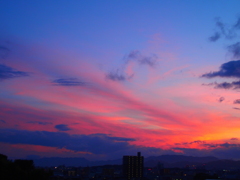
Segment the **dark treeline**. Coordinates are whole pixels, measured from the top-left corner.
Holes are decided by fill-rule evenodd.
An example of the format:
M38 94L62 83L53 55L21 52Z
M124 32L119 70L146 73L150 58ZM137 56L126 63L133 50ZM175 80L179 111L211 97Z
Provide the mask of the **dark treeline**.
M44 169L36 168L35 168L33 160L23 160L19 159L12 161L7 159L9 158L6 155L0 154L0 179L7 180L48 180L51 175L51 173L49 172L45 172Z

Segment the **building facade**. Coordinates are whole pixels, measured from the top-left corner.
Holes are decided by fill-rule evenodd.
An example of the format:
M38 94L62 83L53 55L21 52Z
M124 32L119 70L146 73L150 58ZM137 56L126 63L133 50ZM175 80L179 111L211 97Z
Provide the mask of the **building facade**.
M138 151L137 156L123 156L123 176L127 179L143 179L144 157L140 155L142 154L139 152Z

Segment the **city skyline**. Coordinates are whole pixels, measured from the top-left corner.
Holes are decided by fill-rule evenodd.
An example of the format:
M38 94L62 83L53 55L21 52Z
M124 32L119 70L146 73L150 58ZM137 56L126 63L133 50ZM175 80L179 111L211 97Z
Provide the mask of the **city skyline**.
M197 0L193 2L189 1L145 0L122 1L98 0L84 1L33 1L1 0L0 17L1 22L0 37L0 153L12 158L51 157L81 157L100 160L120 158L124 155L133 155L141 151L144 157L171 154L198 156L213 156L220 158L240 159L240 98L239 94L240 82L240 20L239 1Z

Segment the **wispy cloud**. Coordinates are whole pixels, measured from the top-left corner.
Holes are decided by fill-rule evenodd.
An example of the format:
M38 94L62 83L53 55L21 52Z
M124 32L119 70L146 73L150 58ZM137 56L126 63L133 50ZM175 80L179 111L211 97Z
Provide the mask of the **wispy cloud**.
M214 156L219 158L230 159L239 159L240 157L240 152L239 145L237 144L232 144L225 143L217 145L215 144L209 144L205 146L209 148L207 149L187 148L175 148L175 149L182 151L183 155L184 154L199 156L206 156L206 155L210 156Z
M229 25L225 23L222 22L220 18L216 18L215 23L217 30L213 35L208 38L210 40L208 41L214 42L223 37L228 40L232 40L237 38L238 37L238 33L240 29L240 16L236 21L236 22L231 25ZM236 42L232 44L227 46L227 48L228 52L232 54L233 58L240 58L240 44L239 40L237 39L238 42Z
M214 78L218 77L223 78L230 78L239 79L240 77L240 60L236 60L238 61L230 61L221 65L219 69L221 70L213 72L203 74L201 77L208 78ZM240 79L239 81L225 82L220 82L222 83L215 82L207 84L203 84L205 85L212 86L217 89L239 89L240 87Z
M123 58L124 62L121 67L120 67L115 70L110 71L106 74L106 78L111 80L114 81L125 81L130 79L134 77L134 73L132 74L128 74L125 72L127 67L130 63L135 63L135 64L148 66L152 68L156 67L157 65L157 61L158 57L155 54L147 56L141 54L140 51L136 50L133 50Z
M240 87L240 81L234 81L229 83L228 82L218 83L214 83L216 84L215 87L216 88L222 89L220 88L225 89L239 89Z
M33 124L45 125L49 125L53 123L48 122L36 121L35 121L30 121L26 123Z
M220 77L226 77L230 78L231 77L240 78L240 60L236 60L238 61L230 61L221 65L220 68L220 70L218 71L207 73L202 75L201 77L209 78Z
M210 41L214 42L221 38L221 37L225 37L223 38L230 40L236 37L237 37L237 32L240 28L239 29L240 19L238 18L234 24L230 25L223 22L222 21L220 18L216 18L215 21L216 32L211 36L209 38Z
M157 61L158 57L155 54L147 56L141 54L140 51L136 50L134 50L130 52L127 56L127 62L131 61L135 61L141 65L147 65L151 67L155 67L157 65Z
M218 40L221 36L219 32L215 32L215 34L209 37L209 41L210 41L214 42Z
M234 107L233 108L233 109L238 110L240 110L240 108Z
M68 131L72 129L67 126L69 125L63 124L57 124L59 125L55 125L55 128L60 131Z
M114 81L124 81L132 77L127 77L127 76L124 72L120 72L120 70L118 69L114 71L112 71L106 74L106 78L111 80Z
M240 42L238 42L234 44L228 46L227 48L230 53L232 53L233 57L236 58L240 58Z
M7 57L7 56L10 51L10 49L4 46L1 46L0 44L0 58L4 58L3 59Z
M240 99L237 99L232 103L236 104L240 104Z
M225 35L226 33L226 25L222 22L220 18L216 18L215 21L216 27L219 28L220 32Z
M196 141L188 142L179 143L175 143L175 145L185 145L198 144L202 144L207 143L205 141L197 140Z
M0 64L0 80L2 80L7 79L20 77L29 76L29 73L21 71L16 70L10 67L3 64Z
M93 153L97 154L101 154L110 153L121 150L125 148L129 149L127 141L134 141L134 139L130 138L116 137L112 137L105 134L101 134L79 135L70 135L66 133L62 132L37 131L18 130L13 129L0 129L0 142L3 142L13 144L23 144L38 145L47 146L51 147L64 148L75 151L84 151Z
M6 121L1 119L0 122L2 123L6 123Z
M61 79L57 79L53 81L52 80L53 85L66 86L84 86L88 83L79 80L76 78L59 78Z
M217 144L212 143L208 144L209 143L203 144L203 145L210 148L229 148L236 147L240 147L240 144L233 144L226 142L225 143Z
M232 82L227 82L217 83L217 82L206 84L202 84L205 85L210 86L214 86L215 89L239 89L240 87L240 81L234 81Z
M132 79L134 76L134 74L129 75L126 73L125 73L123 69L117 69L115 70L114 70L106 74L106 78L113 81L124 81Z
M220 97L219 100L220 103L224 101L226 99L224 97Z
M235 27L233 28L240 29L240 18L239 16L234 26Z

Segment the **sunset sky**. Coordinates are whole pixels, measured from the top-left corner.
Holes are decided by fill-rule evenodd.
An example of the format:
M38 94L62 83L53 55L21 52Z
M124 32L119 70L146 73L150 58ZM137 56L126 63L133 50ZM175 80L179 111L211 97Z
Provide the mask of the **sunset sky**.
M166 154L176 154L196 156L214 156L220 158L240 159L240 4L239 0L186 0L182 1L176 0L68 0L0 0L0 129L0 153L12 158L51 157L84 157L90 160L115 159L141 151L144 156L154 156Z

